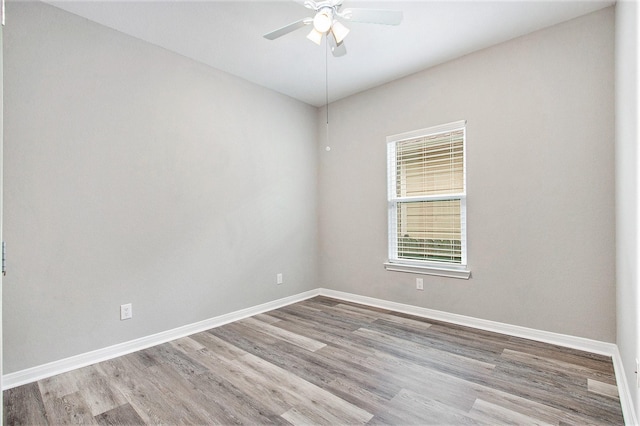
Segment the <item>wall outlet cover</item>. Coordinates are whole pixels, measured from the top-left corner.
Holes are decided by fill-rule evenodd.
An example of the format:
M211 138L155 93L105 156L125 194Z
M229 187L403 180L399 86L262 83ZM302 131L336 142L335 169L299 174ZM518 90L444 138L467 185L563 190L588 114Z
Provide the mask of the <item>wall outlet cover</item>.
M120 306L120 319L122 320L131 319L132 317L132 304L128 303L130 304L125 304Z

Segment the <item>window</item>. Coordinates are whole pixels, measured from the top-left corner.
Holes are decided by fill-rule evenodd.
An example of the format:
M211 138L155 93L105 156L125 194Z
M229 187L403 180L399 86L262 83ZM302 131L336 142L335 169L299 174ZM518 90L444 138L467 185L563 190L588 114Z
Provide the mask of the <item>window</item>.
M448 124L388 137L388 197L389 219L389 262L384 265L389 270L441 275L463 278L469 278L470 274L467 270L466 237L465 121Z

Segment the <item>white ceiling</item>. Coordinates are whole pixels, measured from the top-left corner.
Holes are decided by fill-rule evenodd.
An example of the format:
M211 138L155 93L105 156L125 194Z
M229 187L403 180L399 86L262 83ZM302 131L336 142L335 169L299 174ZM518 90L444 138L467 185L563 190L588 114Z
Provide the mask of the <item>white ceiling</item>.
M329 100L333 101L469 53L614 4L615 0L493 1L388 1L344 0L344 7L360 7L402 10L405 18L399 27L358 23L346 23L351 30L345 41L348 54L337 59L330 55L326 64L326 47L316 45L305 38L309 28L300 29L273 41L265 40L262 35L306 16L313 16L313 12L293 0L268 1L258 0L219 1L157 0L133 1L49 1L50 4L104 25L316 106L324 105L326 101L326 79L328 70Z

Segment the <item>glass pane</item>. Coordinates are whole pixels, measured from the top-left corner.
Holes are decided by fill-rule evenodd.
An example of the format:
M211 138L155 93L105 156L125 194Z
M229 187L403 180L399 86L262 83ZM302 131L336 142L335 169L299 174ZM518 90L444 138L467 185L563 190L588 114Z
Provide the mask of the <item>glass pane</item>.
M398 197L460 193L464 191L464 158L463 154L464 130L449 132L396 143L396 192Z
M461 250L461 235L460 200L443 200L439 201L427 201L404 203L397 203L397 226L398 258L457 263L461 263L462 259Z

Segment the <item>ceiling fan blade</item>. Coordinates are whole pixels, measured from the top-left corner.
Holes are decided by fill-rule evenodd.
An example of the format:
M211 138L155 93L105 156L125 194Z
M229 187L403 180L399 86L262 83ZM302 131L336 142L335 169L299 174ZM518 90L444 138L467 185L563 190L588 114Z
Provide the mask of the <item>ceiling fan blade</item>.
M347 51L344 42L338 43L336 43L335 35L331 32L327 34L328 41L331 49L331 51L334 57L340 57L346 55Z
M403 18L403 11L374 9L353 8L349 8L340 12L340 16L349 21L354 22L369 23L391 25L399 25Z
M289 24L283 27L271 32L264 35L264 38L271 40L273 40L289 33L312 23L314 18L305 18L298 21Z

